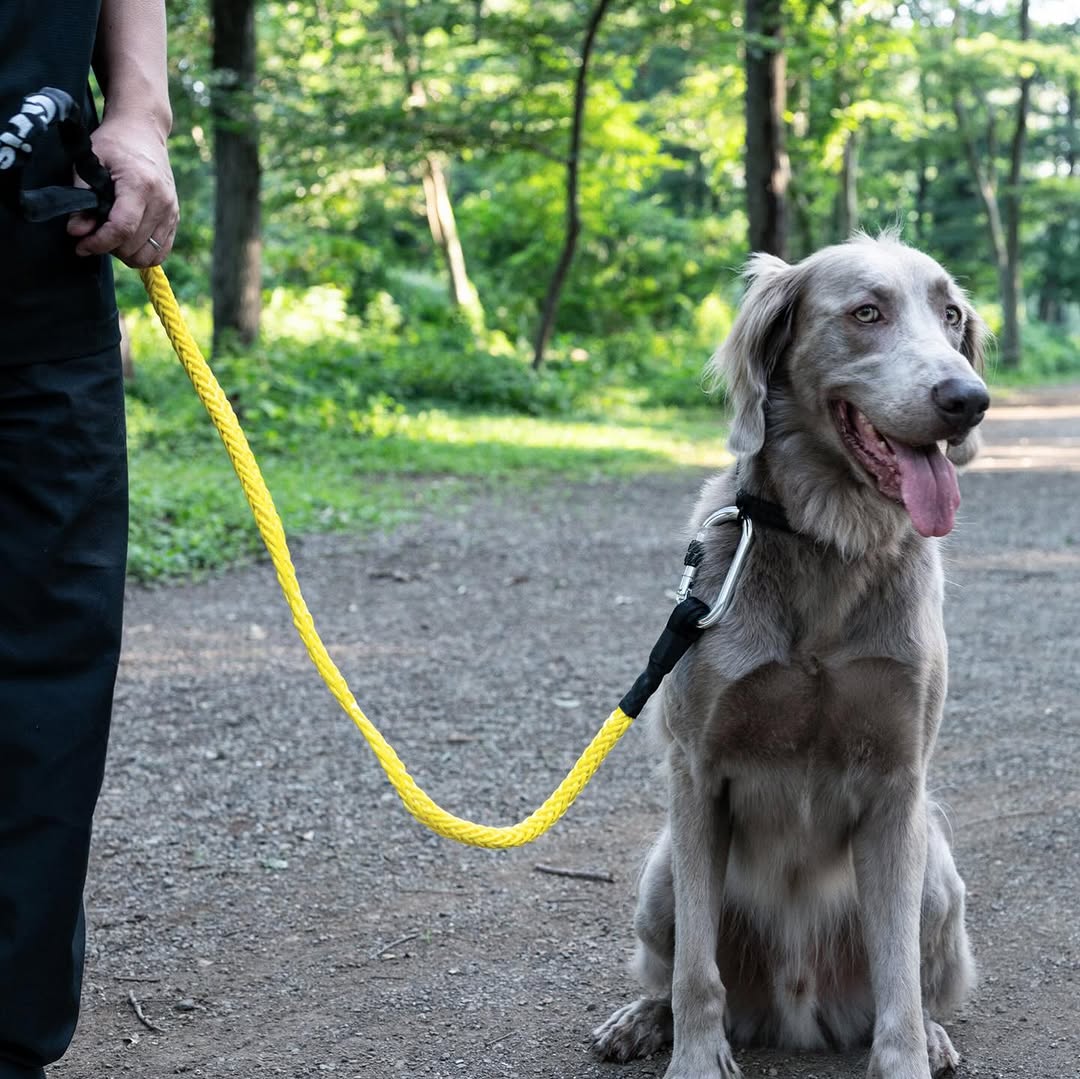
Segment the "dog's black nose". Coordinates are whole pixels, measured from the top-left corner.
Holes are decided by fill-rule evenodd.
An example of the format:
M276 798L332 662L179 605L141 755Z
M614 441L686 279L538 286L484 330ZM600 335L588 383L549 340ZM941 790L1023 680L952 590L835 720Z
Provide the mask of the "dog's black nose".
M939 415L955 430L967 430L977 425L982 420L990 400L986 387L979 381L953 377L942 380L932 388L932 398Z

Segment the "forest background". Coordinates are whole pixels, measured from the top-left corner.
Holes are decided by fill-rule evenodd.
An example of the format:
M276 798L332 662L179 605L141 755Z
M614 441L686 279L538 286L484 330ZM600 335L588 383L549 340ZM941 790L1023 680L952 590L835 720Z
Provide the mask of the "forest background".
M738 270L752 249L796 259L861 229L901 228L904 239L940 259L969 291L997 336L995 384L1080 375L1080 19L1071 0L715 0L404 0L167 0L174 127L171 151L184 217L168 273L259 456L289 528L304 531L383 526L423 506L448 505L475 482L513 484L723 462L722 427L700 377L705 360L730 326L740 287ZM133 497L130 566L136 580L187 576L252 556L259 543L215 435L147 310L137 277L125 274L118 285L134 363L128 405Z

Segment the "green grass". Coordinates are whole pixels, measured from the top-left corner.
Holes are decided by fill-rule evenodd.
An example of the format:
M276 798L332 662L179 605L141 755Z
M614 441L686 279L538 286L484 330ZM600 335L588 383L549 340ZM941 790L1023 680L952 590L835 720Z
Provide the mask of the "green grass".
M293 534L383 528L491 482L518 487L554 477L581 480L690 466L720 466L728 460L717 415L676 416L671 410L639 415L633 422L583 421L428 410L396 412L393 429L373 438L332 431L314 432L294 451L261 450L257 436L251 444L287 531ZM129 575L142 582L194 576L254 558L262 545L225 451L206 417L207 438L191 436L183 454L161 445L139 449L134 438L130 457L132 504Z
M216 362L220 381L234 403L288 534L387 528L433 506L462 501L473 491L496 483L516 488L548 479L586 480L685 467L718 467L728 461L720 412L716 407L676 408L651 405L648 391L621 386L605 372L590 381L574 371L576 402L524 370L510 369L506 382L530 409L529 388L535 387L540 408L555 414L531 415L499 409L470 409L455 403L403 404L379 391L363 398L356 393L339 356L322 343L280 337L270 327L268 349ZM127 398L131 480L130 577L145 583L198 576L259 557L263 546L221 441L160 330L145 313L129 318L138 374ZM197 339L207 338L205 312L197 311L188 320ZM373 376L361 371L356 383Z

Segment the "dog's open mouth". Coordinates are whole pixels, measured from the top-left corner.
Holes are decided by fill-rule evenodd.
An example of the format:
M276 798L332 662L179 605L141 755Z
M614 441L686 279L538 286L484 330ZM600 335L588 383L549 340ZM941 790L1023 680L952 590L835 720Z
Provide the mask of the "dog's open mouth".
M882 495L904 506L918 532L925 537L947 535L953 527L960 497L955 468L934 442L924 446L911 446L881 434L855 406L846 401L836 400L830 403L834 420L843 443L854 458L872 477Z

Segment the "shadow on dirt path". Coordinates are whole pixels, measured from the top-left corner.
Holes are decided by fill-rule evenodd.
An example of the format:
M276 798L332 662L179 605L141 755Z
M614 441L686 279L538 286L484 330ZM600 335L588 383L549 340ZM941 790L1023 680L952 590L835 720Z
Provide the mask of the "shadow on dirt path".
M131 592L111 755L98 821L88 895L90 951L81 1027L68 1057L50 1073L68 1079L280 1076L638 1079L663 1076L666 1058L621 1067L594 1063L585 1049L588 1029L635 990L626 971L635 872L661 817L644 731L633 728L563 823L532 847L499 855L463 848L428 835L403 812L362 740L316 678L294 634L269 568L261 565L191 587ZM667 612L682 553L680 535L701 475L549 487L528 496L488 492L444 515L377 539L318 538L299 545L297 562L307 601L359 700L431 795L453 810L493 824L518 820L546 796L635 676ZM1080 1077L1080 629L1080 390L997 403L985 425L990 448L964 481L960 524L948 543L951 694L932 778L933 795L949 807L957 861L969 885L970 925L983 979L977 996L950 1027L968 1077ZM863 1075L866 1057L742 1053L746 1076L855 1077ZM541 874L536 864L610 872L614 884Z

